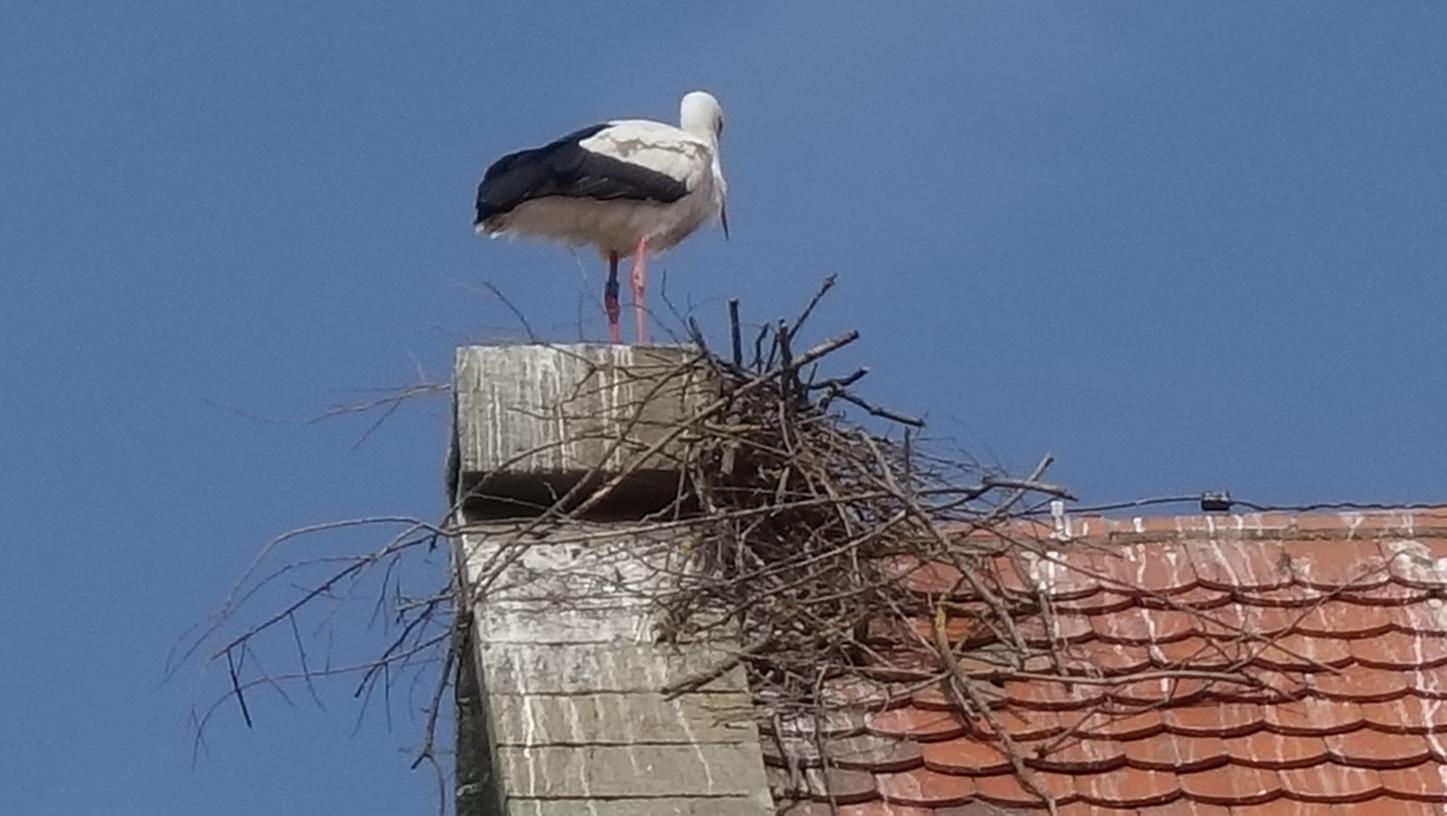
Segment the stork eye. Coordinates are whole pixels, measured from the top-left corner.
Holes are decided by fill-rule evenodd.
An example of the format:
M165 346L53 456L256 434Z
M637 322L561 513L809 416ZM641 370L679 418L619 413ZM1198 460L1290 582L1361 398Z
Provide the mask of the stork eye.
M724 123L721 117L717 122L716 129L716 135L721 136L724 129Z

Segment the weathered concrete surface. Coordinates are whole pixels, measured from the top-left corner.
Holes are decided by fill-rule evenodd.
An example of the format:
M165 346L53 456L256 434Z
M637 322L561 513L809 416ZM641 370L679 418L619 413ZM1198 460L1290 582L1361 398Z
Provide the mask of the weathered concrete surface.
M702 646L677 647L660 645L615 642L582 644L484 644L478 655L489 692L495 694L581 694L597 692L636 693L655 691L711 669L727 659L727 652ZM741 669L736 668L704 687L703 691L720 691L736 688L745 681Z
M666 493L670 475L677 474L681 445L664 444L655 456L644 458L640 455L664 437L678 417L706 395L704 378L685 365L698 354L687 346L568 345L468 346L457 351L454 385L458 419L456 441L460 482L465 491L478 497L474 504L474 515L488 508L497 515L525 514L529 507L548 503L596 468L606 477L626 469L638 472L623 485L612 508L642 501L641 495Z
M748 797L758 788L752 766L760 761L757 747L745 744L636 745L507 747L498 749L502 768L513 798L607 798L669 796L681 793L707 797L723 796Z
M650 606L638 603L624 603L576 608L568 608L560 603L502 601L494 604L480 605L475 613L479 628L488 633L489 644L576 644L603 637L610 641L648 641L653 639L654 621Z
M737 645L725 636L709 643L657 644L650 597L664 588L674 563L657 561L666 540L641 532L629 542L608 534L592 549L576 545L526 544L519 538L520 522L497 522L479 526L462 541L469 558L468 578L475 587L490 582L500 600L480 599L474 612L477 635L474 659L486 693L489 728L509 815L638 814L713 816L764 816L773 812L744 670L736 666L690 692L668 700L661 692L666 686L717 668ZM560 527L556 535L570 539L591 530L608 533L608 525ZM510 566L493 575L504 560Z
M677 740L680 731L689 734L696 744L749 743L755 740L752 700L744 693L688 694L671 700L656 692L617 693L611 692L558 696L542 695L496 695L493 699L492 721L494 738L498 746L605 745L639 743L666 743Z
M463 505L471 531L461 541L465 580L476 594L472 664L478 676L487 728L488 756L496 765L490 797L470 789L484 816L762 816L773 813L744 672L737 666L692 692L665 700L663 687L718 666L737 645L725 636L708 643L658 644L654 601L686 567L690 541L675 529L646 529L639 521L676 489L682 446L666 443L647 465L652 477L617 493L604 519L530 529L528 504L549 503L589 471L616 472L665 433L692 401L707 393L700 380L677 376L659 389L660 376L675 373L694 353L686 348L609 346L516 346L460 349L457 358L456 480L460 491L479 490L492 498Z
M571 523L565 529L551 528L548 536L573 540L569 545L554 545L522 530L522 525L490 527L488 535L468 535L465 543L472 580L487 583L489 602L512 601L538 602L552 600L566 607L610 606L658 592L657 579L659 572L676 573L683 565L690 545L686 539L674 534L649 535L639 532L621 538L606 529L612 525L627 531L624 525ZM507 574L494 577L488 566L499 566L506 558Z

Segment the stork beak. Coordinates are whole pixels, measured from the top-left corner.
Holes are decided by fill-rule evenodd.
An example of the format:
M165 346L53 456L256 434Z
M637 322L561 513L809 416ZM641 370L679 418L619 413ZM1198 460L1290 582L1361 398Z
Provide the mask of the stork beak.
M726 207L726 203L721 203L720 208L720 215L722 227L726 241L729 240L729 230Z

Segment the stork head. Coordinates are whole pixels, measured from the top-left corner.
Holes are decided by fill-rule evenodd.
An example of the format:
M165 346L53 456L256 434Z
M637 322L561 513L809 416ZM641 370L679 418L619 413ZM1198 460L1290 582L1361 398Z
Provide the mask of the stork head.
M692 134L706 138L718 144L723 128L723 115L721 107L715 97L704 91L692 91L682 98L680 113L680 124L682 129Z
M723 115L721 107L715 97L704 91L692 91L684 96L681 103L680 120L681 127L684 131L707 140L714 146L712 160L712 171L715 178L719 209L719 215L725 237L730 236L725 202L726 188L722 173L718 148L723 129Z

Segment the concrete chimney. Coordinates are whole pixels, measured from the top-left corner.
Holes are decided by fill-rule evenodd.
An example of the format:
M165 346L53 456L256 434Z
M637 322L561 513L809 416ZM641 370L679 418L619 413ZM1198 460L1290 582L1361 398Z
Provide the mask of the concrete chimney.
M710 394L705 376L678 376L697 355L690 347L583 345L471 346L457 350L454 382L456 413L449 466L450 490L469 532L460 537L457 565L466 597L467 653L457 693L457 813L461 816L759 816L773 813L746 678L738 666L691 692L667 700L661 689L720 664L737 645L726 633L708 642L658 643L651 598L667 590L694 541L681 526L650 530L645 518L675 498L686 448L669 434L681 415ZM562 496L575 509L625 470L630 475L569 523L539 522L540 514Z

